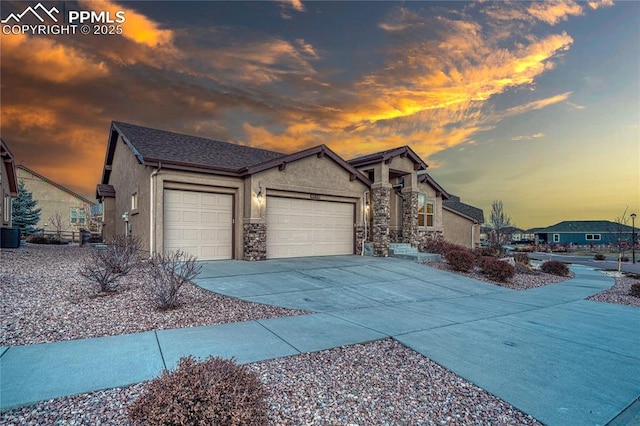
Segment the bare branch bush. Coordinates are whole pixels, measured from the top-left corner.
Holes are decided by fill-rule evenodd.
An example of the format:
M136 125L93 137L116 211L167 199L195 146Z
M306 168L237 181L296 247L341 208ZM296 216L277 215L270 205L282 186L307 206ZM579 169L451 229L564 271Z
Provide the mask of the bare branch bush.
M155 253L148 262L145 262L145 281L152 298L158 309L163 310L172 309L178 307L178 301L179 291L182 286L197 276L201 270L201 266L196 263L197 258L181 251L181 250L164 253Z
M61 240L62 236L62 232L66 231L69 227L67 223L57 211L56 213L49 218L49 222L51 226L52 226L56 233L56 237Z
M104 250L92 249L89 255L86 257L79 270L80 275L93 282L98 284L101 292L105 293L117 291L118 281L123 277L129 274L134 268L140 264L140 253L142 245L140 239L136 237L116 236L106 247Z

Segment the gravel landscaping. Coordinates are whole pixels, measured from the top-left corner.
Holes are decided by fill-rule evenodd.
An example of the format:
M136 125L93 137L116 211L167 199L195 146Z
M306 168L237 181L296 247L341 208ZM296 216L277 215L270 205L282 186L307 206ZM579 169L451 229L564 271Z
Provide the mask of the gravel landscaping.
M587 298L588 300L632 306L640 307L640 297L631 296L630 293L632 284L640 283L639 275L631 274L630 275L622 274L617 273L606 273L609 275L615 277L615 285L602 292Z
M252 364L269 391L270 424L312 424L389 425L393 424L456 425L536 425L540 423L503 401L459 377L425 357L389 339L375 342ZM94 292L77 273L79 263L89 248L29 245L18 250L0 252L0 294L2 310L0 345L21 345L146 331L150 330L197 326L301 314L305 312L256 304L216 295L192 285L184 289L181 308L169 311L156 311L142 287L140 277L131 277L124 280L119 291L112 295L96 297ZM10 425L66 424L71 425L128 424L127 407L143 390L143 383L132 386L61 398L2 413L0 423ZM517 289L530 288L567 279L546 274L517 274L506 287ZM602 293L604 301L621 300L618 288L616 297ZM447 269L446 264L433 264L429 266ZM483 278L472 273L472 278Z

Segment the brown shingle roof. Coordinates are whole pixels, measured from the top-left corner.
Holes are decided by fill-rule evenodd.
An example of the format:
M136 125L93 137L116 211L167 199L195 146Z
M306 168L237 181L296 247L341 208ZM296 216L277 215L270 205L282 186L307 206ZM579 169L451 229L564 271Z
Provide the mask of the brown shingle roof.
M225 170L238 170L242 168L258 164L284 156L286 154L241 145L144 127L120 122L113 122L112 126L117 130L130 145L136 155L141 162L165 162Z

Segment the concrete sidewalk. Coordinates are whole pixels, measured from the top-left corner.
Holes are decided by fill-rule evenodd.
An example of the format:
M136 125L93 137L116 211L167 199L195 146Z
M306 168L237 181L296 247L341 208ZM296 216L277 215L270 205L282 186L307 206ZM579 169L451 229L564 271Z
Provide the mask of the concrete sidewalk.
M45 399L131 384L156 377L165 368L173 368L182 355L235 357L241 364L392 337L549 425L606 424L640 397L640 338L636 330L640 320L640 309L583 300L613 285L613 279L586 267L573 266L576 277L568 282L517 292L402 260L345 256L260 262L206 262L196 283L204 288L246 300L318 312L310 315L90 339L0 349L0 406L3 410ZM638 414L626 412L627 419Z

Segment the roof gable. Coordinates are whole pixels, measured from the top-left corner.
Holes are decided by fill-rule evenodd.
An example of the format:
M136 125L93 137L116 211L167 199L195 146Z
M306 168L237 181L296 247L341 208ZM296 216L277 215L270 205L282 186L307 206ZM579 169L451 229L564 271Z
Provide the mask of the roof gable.
M418 182L422 183L426 183L431 186L437 191L440 192L441 196L444 200L451 198L451 195L444 190L444 188L439 185L427 172L423 172L418 174Z
M89 204L90 206L95 204L95 202L91 201L69 189L53 181L30 169L23 165L18 165L16 168L22 170L31 174L37 178L51 185L64 192L65 192L82 201Z
M349 160L348 163L354 167L361 167L383 162L388 163L396 156L407 157L414 162L414 170L426 170L428 166L409 146L404 146L395 148L366 155Z
M286 167L286 164L315 155L319 157L325 156L330 158L350 174L351 181L357 179L369 186L371 185L371 181L347 162L325 145L320 145L315 147L314 147L275 159L256 165L244 169L244 174L254 174L277 166L282 168Z

